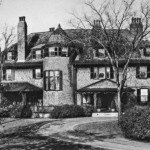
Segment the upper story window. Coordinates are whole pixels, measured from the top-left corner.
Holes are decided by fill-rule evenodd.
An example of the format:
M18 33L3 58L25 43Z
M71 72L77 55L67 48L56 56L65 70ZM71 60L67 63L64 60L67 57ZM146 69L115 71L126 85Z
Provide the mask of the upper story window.
M136 72L136 77L142 79L146 79L148 75L148 70L147 66L138 66Z
M37 69L33 69L33 78L38 79L42 78L43 76L43 72L41 68L35 68Z
M90 70L90 75L91 79L103 79L107 78L112 79L114 78L114 72L112 68L113 67L91 67Z
M106 57L105 56L105 50L103 49L99 49L95 51L95 57L102 58Z
M62 90L62 72L58 70L47 70L49 71L45 71L44 74L44 90L49 91L58 91Z
M52 57L58 56L63 57L67 57L68 56L68 52L67 48L57 47L53 48L55 47L50 47L49 50L49 56Z
M3 73L3 80L10 81L14 80L14 71L11 69L7 69L5 70L4 68Z
M9 60L13 60L13 57L12 52L8 52L7 54L7 58L8 62Z
M143 49L144 53L144 56L150 56L150 47L145 48Z
M41 59L42 57L42 50L35 50L37 51L33 51L33 56L32 54L33 59Z

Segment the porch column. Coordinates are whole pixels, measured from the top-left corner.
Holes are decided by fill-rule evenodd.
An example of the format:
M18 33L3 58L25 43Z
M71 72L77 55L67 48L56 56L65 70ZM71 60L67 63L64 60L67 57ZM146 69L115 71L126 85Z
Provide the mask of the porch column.
M26 93L22 93L22 104L25 105L26 103Z
M88 94L87 97L87 102L90 102L92 100L90 98L90 94Z
M82 105L82 93L77 93L77 105Z
M96 112L97 106L97 93L94 93L94 112Z

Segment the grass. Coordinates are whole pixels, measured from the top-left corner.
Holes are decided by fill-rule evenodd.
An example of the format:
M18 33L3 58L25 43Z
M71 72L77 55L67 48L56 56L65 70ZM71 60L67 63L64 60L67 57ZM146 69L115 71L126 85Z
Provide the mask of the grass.
M109 138L122 137L122 134L121 130L118 125L117 121L113 121L111 122L106 122L102 123L94 122L88 124L84 124L80 125L75 128L75 131L79 133L83 133L89 135L93 135L97 137L105 138Z

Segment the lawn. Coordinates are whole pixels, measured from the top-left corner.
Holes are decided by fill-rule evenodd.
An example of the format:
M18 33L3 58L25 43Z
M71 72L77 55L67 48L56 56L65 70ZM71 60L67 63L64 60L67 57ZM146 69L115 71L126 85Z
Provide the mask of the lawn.
M118 125L118 122L117 121L113 121L111 122L103 122L105 123L94 122L86 124L78 125L80 126L75 127L75 131L79 133L84 133L88 135L92 135L103 138L108 138L121 137L123 136L121 131Z

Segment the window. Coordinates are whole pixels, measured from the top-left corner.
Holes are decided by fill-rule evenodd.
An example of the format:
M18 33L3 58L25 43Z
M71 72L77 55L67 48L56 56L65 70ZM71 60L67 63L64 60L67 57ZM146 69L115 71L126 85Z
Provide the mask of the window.
M60 47L55 47L55 56L61 56L62 52L62 48Z
M148 98L149 94L148 89L137 89L137 101L140 103L144 103L148 102Z
M68 49L66 48L61 49L63 48L61 47L57 47L53 48L55 47L50 47L49 50L49 56L53 57L56 56L67 57L68 55Z
M44 87L46 91L57 91L62 90L62 72L57 70L48 70L50 71L45 71L44 82Z
M148 71L147 70L147 66L139 66L138 68L137 66L136 77L142 79L146 79L147 77Z
M7 60L12 60L13 59L12 54L12 52L8 52L7 55Z
M148 100L148 89L141 89L141 102L147 102Z
M41 68L35 68L37 69L33 69L33 78L38 79L42 78L43 74L42 76L42 72L43 72Z
M104 79L106 77L105 74L105 67L99 67L98 72L98 78L100 79Z
M91 67L90 70L90 75L91 79L102 79L106 78L113 79L114 77L114 72L112 68L113 67Z
M150 56L150 47L145 48L143 49L144 53L144 56Z
M3 73L3 80L10 81L14 80L14 71L11 69L7 69L5 70L4 68Z
M95 56L96 57L102 58L105 57L105 50L103 49L98 49L97 51L96 49Z
M41 59L42 57L42 51L40 50L35 50L37 51L33 51L32 57L34 58L32 59Z
M35 53L36 55L36 59L41 59L41 50L37 50Z

